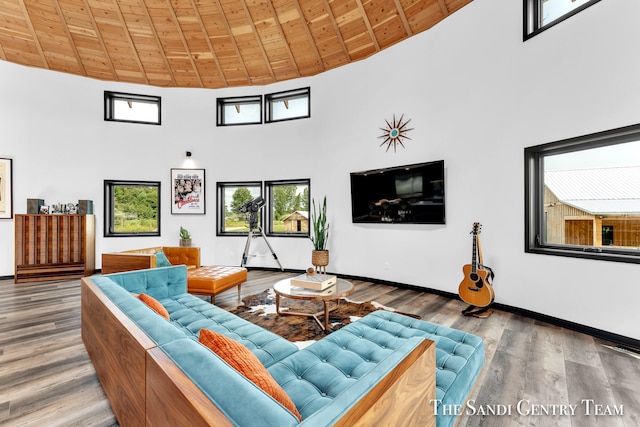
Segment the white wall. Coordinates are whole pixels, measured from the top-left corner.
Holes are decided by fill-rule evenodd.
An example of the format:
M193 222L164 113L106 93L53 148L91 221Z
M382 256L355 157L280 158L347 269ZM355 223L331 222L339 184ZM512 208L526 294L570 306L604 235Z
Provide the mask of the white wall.
M639 265L524 254L524 147L640 122L640 59L637 54L640 30L634 17L640 15L640 1L601 2L526 42L522 42L522 3L509 0L476 0L439 25L366 60L313 77L270 86L219 90L169 89L103 82L0 62L0 157L14 158L14 212L26 213L26 198L43 198L48 203L93 199L98 219L96 253L139 247L177 243L181 224L193 231L195 244L202 248L204 264L240 264L245 238L215 236L216 181L310 178L313 198L327 195L332 234L330 271L393 281L456 293L462 277L462 265L470 262L472 222L481 221L484 262L496 270L496 301L638 339L640 315L635 306ZM393 225L353 225L350 219L349 172L444 158L446 166L447 225L443 226ZM103 238L103 179L160 180L163 186L162 238ZM215 97L261 94L311 85L312 119L266 125L219 128L215 126ZM170 214L169 170L185 166L184 151L193 151L193 167L206 168L208 202L206 215L182 216ZM103 122L102 101L104 89L162 96L162 127ZM310 265L311 243L305 239L269 238L285 269L303 269ZM411 119L410 141L395 154L379 146L380 128L394 113ZM13 221L0 219L0 275L13 275ZM269 256L252 260L249 265L275 267Z

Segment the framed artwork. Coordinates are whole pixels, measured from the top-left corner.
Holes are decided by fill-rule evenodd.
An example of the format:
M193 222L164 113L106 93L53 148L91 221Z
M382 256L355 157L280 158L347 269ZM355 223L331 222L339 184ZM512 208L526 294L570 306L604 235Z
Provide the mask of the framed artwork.
M172 197L171 214L206 214L205 172L205 169L171 169L171 179Z
M13 218L13 202L12 179L12 159L4 158L0 158L0 219L8 219Z

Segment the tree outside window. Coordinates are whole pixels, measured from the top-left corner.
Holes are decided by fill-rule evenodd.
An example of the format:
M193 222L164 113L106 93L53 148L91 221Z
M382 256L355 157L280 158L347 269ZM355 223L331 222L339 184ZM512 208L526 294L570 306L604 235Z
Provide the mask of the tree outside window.
M138 236L143 235L160 236L160 182L132 181L122 181L104 180L105 224L104 231L105 237L124 236Z
M302 180L268 181L265 185L269 196L270 206L270 216L268 226L267 234L276 235L287 235L308 236L309 228L309 179Z
M240 235L249 233L249 220L246 213L239 212L240 207L246 203L262 195L262 182L219 182L217 185L218 202L217 235ZM258 224L262 224L262 208L258 214Z

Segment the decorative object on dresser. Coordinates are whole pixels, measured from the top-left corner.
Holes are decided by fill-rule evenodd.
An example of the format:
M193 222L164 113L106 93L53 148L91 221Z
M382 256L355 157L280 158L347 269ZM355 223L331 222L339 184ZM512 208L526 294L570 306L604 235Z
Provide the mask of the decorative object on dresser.
M63 214L48 215L38 214L20 214L15 216L15 283L34 281L54 280L79 278L93 274L95 267L95 217L91 215Z
M41 207L45 206L45 201L42 199L27 199L27 214L36 214L41 213Z
M312 200L312 207L311 218L312 228L310 238L314 246L314 250L312 252L312 264L316 267L316 271L320 273L326 273L326 267L329 262L329 252L327 249L327 243L329 235L329 225L327 222L326 211L327 207L326 196L325 196L321 207L316 206L315 200Z

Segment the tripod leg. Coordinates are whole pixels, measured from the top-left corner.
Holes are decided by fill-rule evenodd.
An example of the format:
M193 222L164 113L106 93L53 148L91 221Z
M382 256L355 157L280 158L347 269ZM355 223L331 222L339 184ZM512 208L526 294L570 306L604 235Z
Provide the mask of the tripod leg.
M259 228L259 230L266 244L270 250L273 257L276 261L280 267L281 271L284 271L284 269L281 264L276 254L273 249L269 243L263 230L261 229L263 228Z
M241 263L241 267L245 267L246 265L251 241L253 237L253 233L252 229L250 229L248 234L247 239L245 246Z

